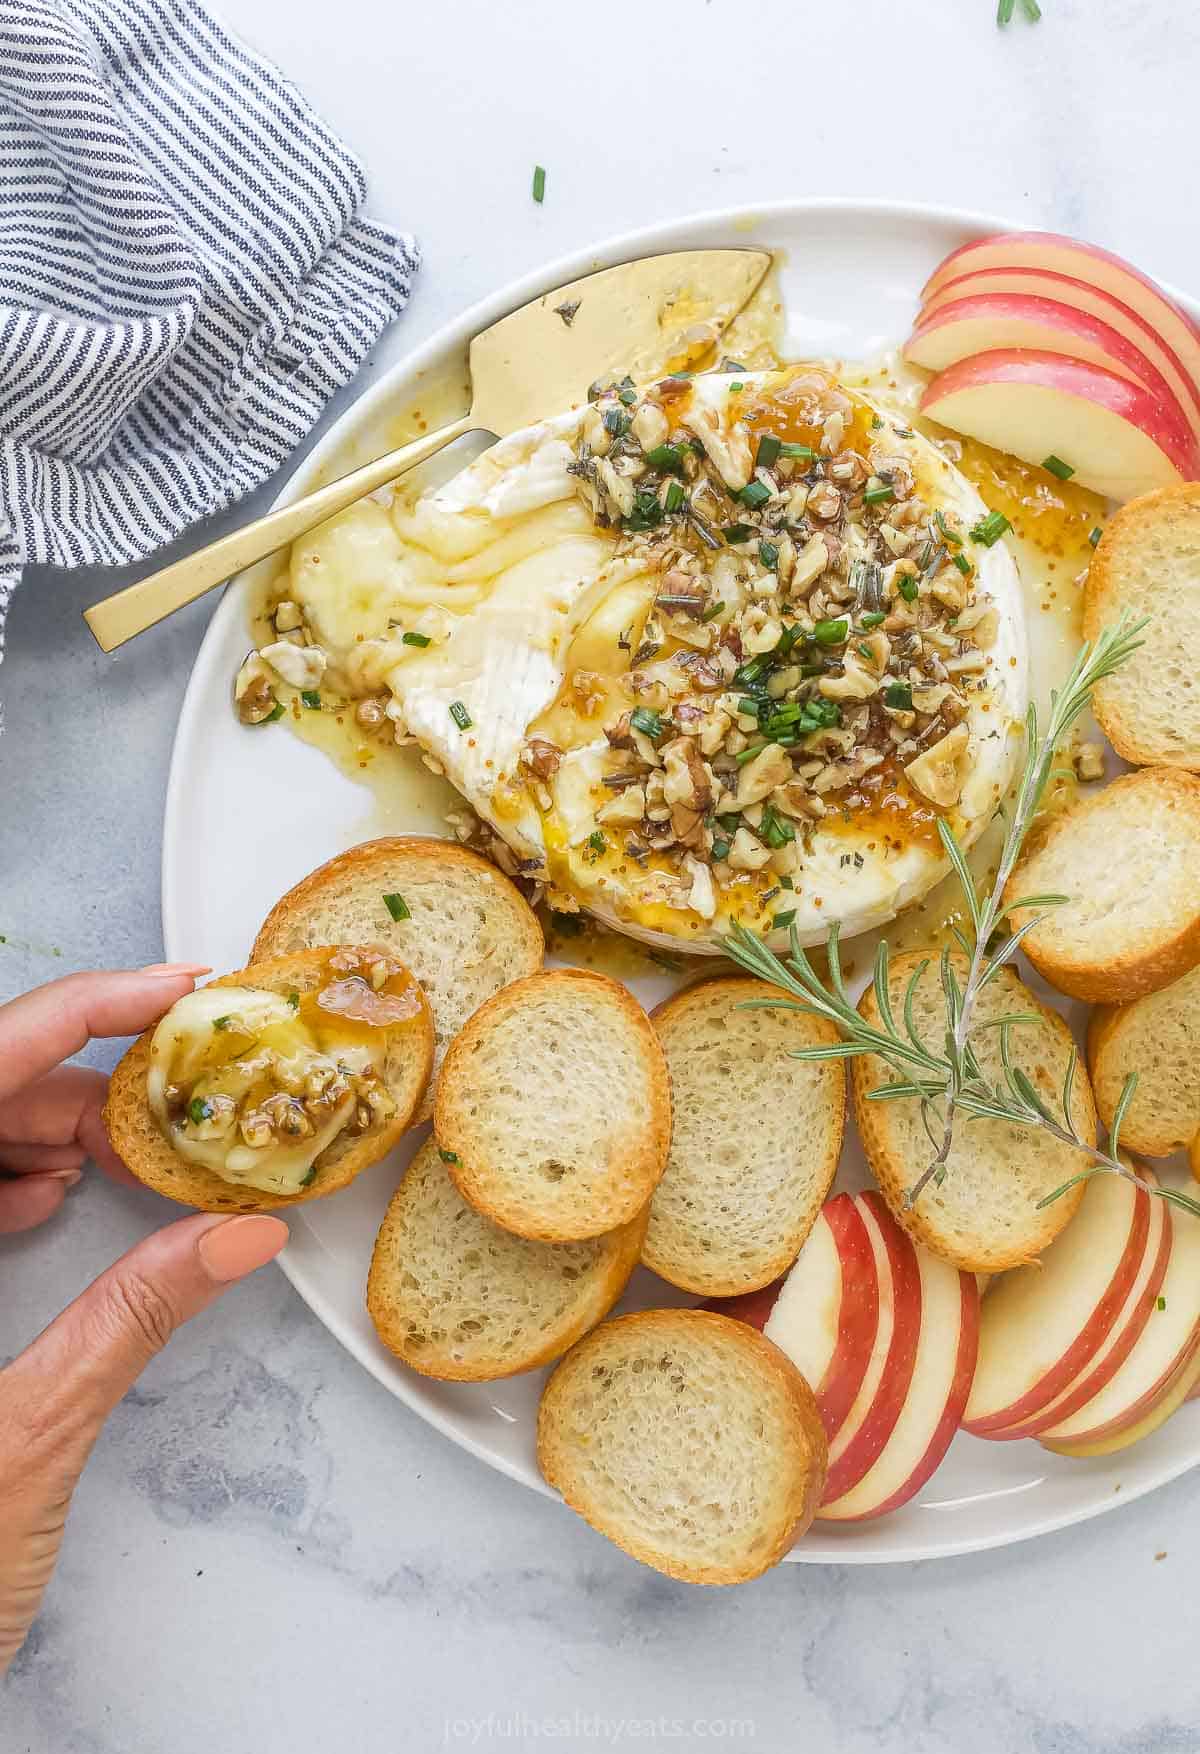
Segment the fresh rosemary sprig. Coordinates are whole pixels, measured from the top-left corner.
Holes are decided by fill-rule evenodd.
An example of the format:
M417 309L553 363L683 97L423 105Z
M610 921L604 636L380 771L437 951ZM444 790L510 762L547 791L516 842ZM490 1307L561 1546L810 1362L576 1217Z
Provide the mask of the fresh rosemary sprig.
M939 972L946 1003L944 1038L935 1050L920 1036L913 1017L917 987L932 958L921 960L907 983L898 1024L889 989L889 952L885 939L879 943L872 977L878 1023L866 1021L851 1001L842 973L838 927L832 924L827 943L829 978L822 982L792 928L786 964L755 935L736 923L724 944L728 955L743 969L793 996L787 1000L751 1000L748 1007L793 1009L824 1018L837 1028L842 1040L795 1051L795 1058L810 1060L877 1055L897 1076L870 1093L869 1101L918 1099L933 1156L905 1198L910 1208L930 1183L944 1179L958 1115L988 1118L1042 1130L1091 1158L1091 1165L1039 1202L1048 1206L1080 1182L1101 1171L1133 1177L1119 1156L1120 1130L1137 1082L1136 1072L1126 1078L1104 1149L1080 1137L1070 1112L1078 1052L1072 1048L1056 1114L1012 1055L1014 1030L1040 1019L1027 1013L975 1021L978 997L1000 970L1012 961L1027 933L1067 896L1030 894L1008 903L1002 899L1038 810L1062 740L1090 705L1093 687L1124 664L1141 643L1138 636L1147 622L1123 617L1080 651L1065 684L1052 697L1048 726L1040 737L1035 705L1027 711L1025 760L992 887L981 898L958 840L943 818L937 823L941 840L964 896L969 931L951 928L968 967L961 980L949 948L941 952ZM1003 1079L987 1079L972 1041L984 1029L999 1028ZM1167 1201L1200 1216L1200 1201L1169 1187L1155 1190ZM1005 924L1014 911L1038 909L1022 926L1010 931Z

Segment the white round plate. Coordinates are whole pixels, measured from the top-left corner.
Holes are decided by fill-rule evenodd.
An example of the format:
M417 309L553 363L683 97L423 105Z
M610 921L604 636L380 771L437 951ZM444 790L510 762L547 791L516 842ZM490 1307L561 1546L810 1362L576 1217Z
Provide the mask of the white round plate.
M167 790L163 855L163 922L167 956L209 963L220 972L242 966L261 920L281 894L322 861L382 828L370 815L373 799L317 750L292 737L242 729L230 708L231 679L248 646L246 593L236 584L224 594L196 660L180 718ZM313 486L324 465L362 442L462 355L469 336L534 296L598 267L662 250L756 244L779 253L788 355L870 356L906 334L919 288L943 255L971 238L1005 226L988 216L895 204L813 200L704 216L627 235L548 266L467 312L384 377L342 417L288 485L284 502ZM959 1434L943 1466L916 1500L890 1517L856 1526L816 1525L789 1557L800 1562L877 1563L954 1555L1022 1540L1100 1514L1163 1484L1200 1461L1200 1407L1187 1407L1153 1438L1111 1459L1075 1462L1053 1456L1032 1442L988 1443ZM378 1223L412 1146L407 1144L339 1195L289 1212L292 1239L280 1263L303 1298L356 1359L423 1418L492 1467L546 1493L535 1464L534 1433L541 1372L485 1386L441 1384L405 1370L378 1341L363 1306L367 1268ZM688 1301L640 1270L622 1307ZM429 818L391 823L390 831L441 832ZM669 982L634 984L647 1004L661 996Z

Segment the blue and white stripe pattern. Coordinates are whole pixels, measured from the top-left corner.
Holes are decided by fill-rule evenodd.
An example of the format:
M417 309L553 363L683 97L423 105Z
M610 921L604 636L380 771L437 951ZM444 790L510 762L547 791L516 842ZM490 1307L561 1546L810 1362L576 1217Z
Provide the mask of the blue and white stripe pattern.
M330 396L353 376L382 329L404 308L418 260L415 243L359 216L367 188L361 166L273 67L240 44L194 0L4 0L0 7L0 652L5 610L24 564L122 563L147 555L191 522L228 504L269 476L310 430Z

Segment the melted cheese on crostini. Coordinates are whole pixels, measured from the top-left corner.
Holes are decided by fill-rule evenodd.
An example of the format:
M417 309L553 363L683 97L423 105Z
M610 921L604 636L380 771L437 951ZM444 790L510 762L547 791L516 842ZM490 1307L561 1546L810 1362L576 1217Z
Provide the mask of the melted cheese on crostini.
M895 415L813 366L616 386L596 403L504 438L446 484L417 498L361 502L295 546L287 592L302 629L291 637L324 655L329 685L350 699L378 696L399 738L413 738L501 839L520 870L549 883L556 906L583 906L609 925L655 944L716 954L733 919L783 945L792 926L804 944L822 940L835 920L845 936L880 925L927 892L947 871L938 817L969 846L994 812L1010 777L1026 695L1025 633L1017 574L1005 542L971 540L988 507L941 450Z
M284 995L247 986L209 986L183 996L163 1017L152 1036L147 1102L164 1138L183 1160L208 1169L225 1181L280 1194L295 1194L305 1185L319 1156L345 1131L361 1134L396 1111L385 1081L389 1032L420 1014L421 1000L410 975L385 957L357 963L332 951L326 983L312 993Z

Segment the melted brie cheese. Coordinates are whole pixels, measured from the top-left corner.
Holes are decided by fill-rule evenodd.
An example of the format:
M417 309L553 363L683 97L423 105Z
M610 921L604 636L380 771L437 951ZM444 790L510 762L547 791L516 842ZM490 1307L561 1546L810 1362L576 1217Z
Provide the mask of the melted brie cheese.
M211 1107L213 1097L238 1103L263 1083L291 1090L301 1090L308 1078L384 1069L384 1031L378 1030L378 1046L357 1041L321 1043L284 997L257 989L211 986L183 996L158 1024L153 1037L147 1091L149 1105L162 1132L180 1158L210 1170L224 1180L283 1195L298 1192L317 1159L353 1119L357 1098L352 1087L311 1134L293 1144L278 1140L257 1149L242 1142L234 1114L220 1131L214 1121L186 1124L188 1101ZM181 1092L184 1120L174 1111L168 1092Z
M740 920L781 948L788 932L771 926L776 910L790 912L802 943L821 942L835 919L846 936L876 927L930 890L949 869L929 810L922 835L882 803L877 811L846 816L835 810L798 852L793 891L781 899L771 872L739 873L717 890L715 915L688 904L657 868L631 860L617 844L596 850L597 813L614 795L601 784L616 679L626 672L659 583L642 557L618 554L618 533L595 527L568 469L587 411L579 409L502 440L448 483L408 505L400 490L390 516L374 501L356 506L299 546L292 563L291 593L354 694L385 683L403 725L521 860L548 870L553 886L618 930L659 945L718 955L731 920ZM977 839L1008 783L1026 699L1025 633L1016 567L1004 543L970 548L974 589L992 600L1000 626L987 655L987 687L969 696L965 782L948 819L964 846ZM908 460L923 500L969 529L988 514L980 495L936 446L854 391L856 404L888 426L888 448ZM790 373L744 373L694 379L690 420L714 460L721 451L734 393L786 386ZM552 740L566 755L546 788L534 786L518 764L530 733ZM711 576L729 575L715 594L734 605L741 590L729 555L712 556ZM404 629L430 633L428 646L404 644ZM595 682L582 692L571 684L581 671Z

